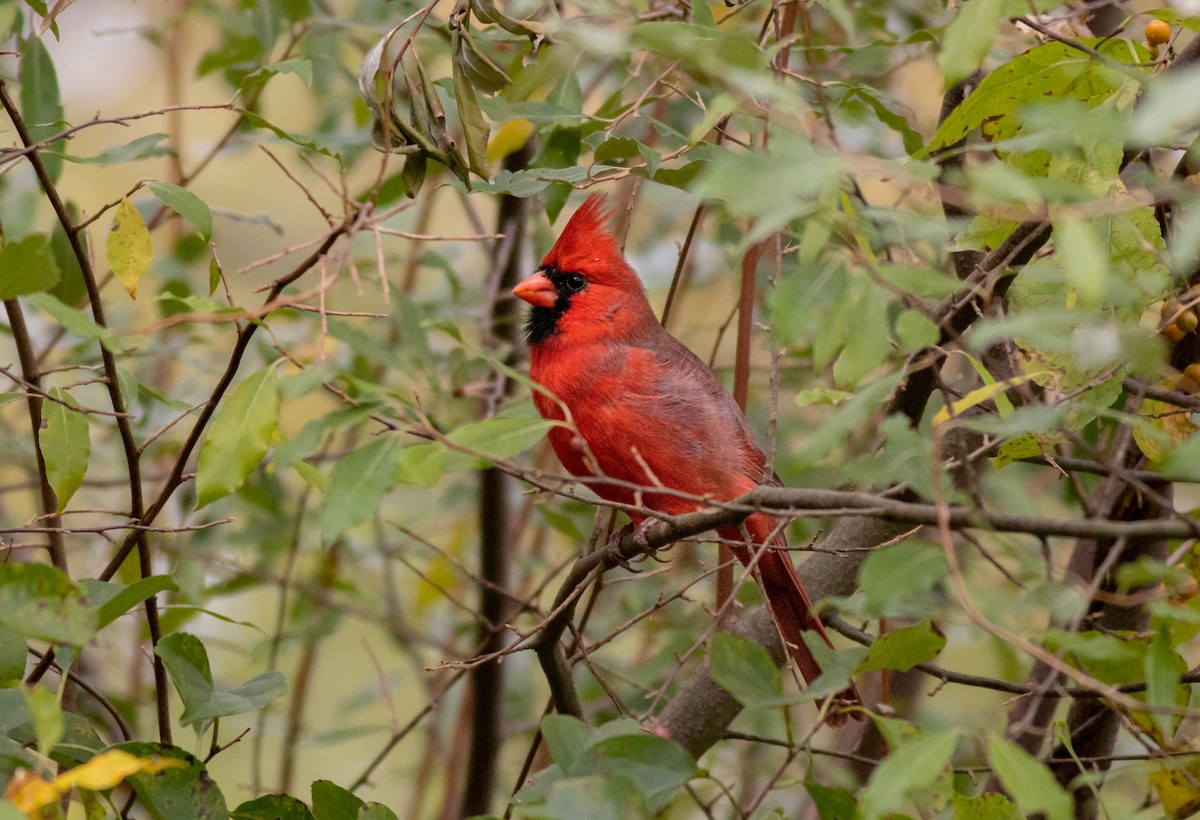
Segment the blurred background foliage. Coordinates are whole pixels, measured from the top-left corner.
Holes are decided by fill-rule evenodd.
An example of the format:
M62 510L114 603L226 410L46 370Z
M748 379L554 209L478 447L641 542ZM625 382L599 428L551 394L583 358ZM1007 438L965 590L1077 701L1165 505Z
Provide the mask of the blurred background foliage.
M0 5L5 140L0 162L2 332L0 434L0 768L8 782L0 816L454 817L508 810L527 817L839 817L1186 816L1200 805L1189 670L1196 664L1196 436L1200 235L1193 147L1200 126L1191 3L903 2L355 2L351 0L28 0ZM590 588L570 640L584 718L544 717L550 690L531 651L479 657L530 640L578 552L610 524L559 472L529 398L512 283L536 266L583 192L607 192L626 251L670 329L728 381L749 381L748 414L786 487L843 489L1024 517L1010 527L937 528L905 506L900 537L851 549L834 678L856 673L880 717L833 731L755 643L713 633L715 546L686 540L635 575L616 569ZM667 737L643 732L704 668L747 708L698 763ZM799 505L790 536L802 553L846 519ZM1065 539L1059 520L1112 524ZM760 596L743 583L738 604L748 611Z

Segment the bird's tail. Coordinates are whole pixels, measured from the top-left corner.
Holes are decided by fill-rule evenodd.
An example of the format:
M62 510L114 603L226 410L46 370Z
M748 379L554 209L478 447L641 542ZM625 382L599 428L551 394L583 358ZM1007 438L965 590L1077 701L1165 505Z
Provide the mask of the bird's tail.
M749 566L757 552L761 552L755 565L757 577L784 644L806 682L811 685L822 673L821 667L803 639L804 631L814 631L832 648L832 644L816 611L786 551L770 548L763 550L733 543L732 547L737 558L745 565ZM864 703L856 686L852 680L848 687L834 697L826 720L830 725L841 726L849 713L857 720L865 720L865 715L861 710L843 711L843 707L861 707ZM770 531L756 533L763 526L755 520L760 516L752 516L747 521L752 536L769 537ZM786 547L786 542L781 534L772 540L771 547ZM731 534L730 541L741 541L741 534ZM772 530L775 523L763 516Z

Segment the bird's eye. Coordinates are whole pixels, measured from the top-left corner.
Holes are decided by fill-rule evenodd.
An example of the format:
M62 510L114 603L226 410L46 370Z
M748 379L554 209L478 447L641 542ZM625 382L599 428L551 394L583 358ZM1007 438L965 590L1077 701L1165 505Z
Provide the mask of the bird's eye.
M578 292L584 289L587 284L587 280L583 275L576 273L571 273L566 275L564 282L566 289L572 293Z

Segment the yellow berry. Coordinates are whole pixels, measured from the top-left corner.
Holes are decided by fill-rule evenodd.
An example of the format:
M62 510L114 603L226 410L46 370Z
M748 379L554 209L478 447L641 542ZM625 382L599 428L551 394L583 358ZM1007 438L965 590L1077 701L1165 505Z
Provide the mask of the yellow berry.
M1171 28L1166 22L1156 19L1147 24L1145 30L1145 36L1147 44L1151 46L1158 46L1167 43L1171 35Z
M1200 324L1200 320L1192 310L1185 310L1175 319L1175 326L1185 334L1195 331Z
M1161 329L1162 334L1170 343L1179 343L1186 335L1173 323Z

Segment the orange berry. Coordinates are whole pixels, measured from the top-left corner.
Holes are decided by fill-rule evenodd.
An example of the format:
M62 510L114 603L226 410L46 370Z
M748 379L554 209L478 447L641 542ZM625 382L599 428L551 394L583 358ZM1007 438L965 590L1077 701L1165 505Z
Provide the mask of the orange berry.
M1171 343L1178 343L1186 336L1174 323L1163 328L1161 332L1164 337Z
M1147 44L1151 46L1157 46L1165 44L1169 41L1171 34L1171 27L1164 21L1155 19L1148 23L1145 28L1145 36Z
M1177 600L1185 601L1194 597L1200 590L1200 586L1194 577L1190 575L1190 570L1184 563L1177 563L1175 567L1184 572L1189 572L1188 576L1176 584L1172 597Z
M1200 324L1200 320L1192 310L1183 310L1175 320L1175 326L1185 334L1195 331Z
M1179 310L1181 304L1173 298L1169 298L1164 300L1160 309L1160 315L1164 320L1174 316Z

